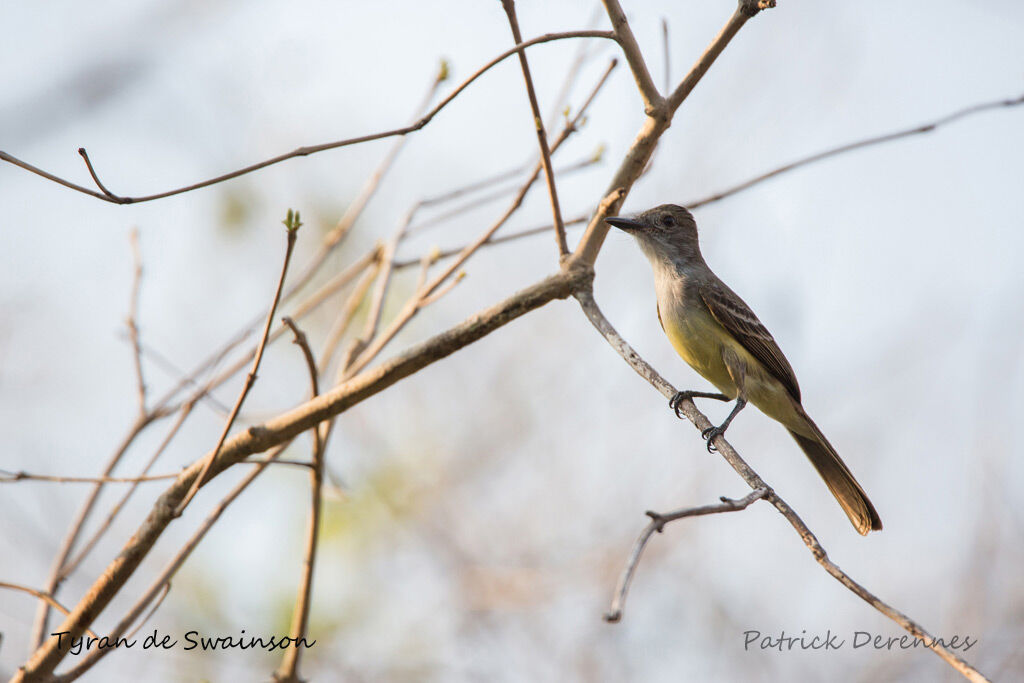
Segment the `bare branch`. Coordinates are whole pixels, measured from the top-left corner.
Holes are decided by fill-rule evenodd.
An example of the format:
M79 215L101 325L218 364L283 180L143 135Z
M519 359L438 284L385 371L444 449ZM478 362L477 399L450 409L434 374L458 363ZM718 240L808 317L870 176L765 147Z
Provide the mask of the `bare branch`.
M153 614L170 591L170 581L229 505L284 451L287 444L282 444L269 455L267 460L260 463L241 480L209 514L202 524L168 563L145 592L135 603L107 636L109 642L115 642L128 631L152 602L153 606L134 630L140 628ZM87 671L115 648L94 648L72 668L55 679L64 683L70 683ZM15 676L15 680L31 681L52 676L52 670L41 676L27 667L23 667ZM169 508L166 512L174 514ZM53 638L48 643L55 643Z
M370 288L380 273L380 267L377 266L367 272L350 294L341 310L339 315L328 334L321 355L322 374L326 372L336 352L337 348L368 293Z
M105 187L97 175L85 148L79 148L78 153L83 159L87 167L88 172L95 183L104 196L109 199L116 202L119 199Z
M720 433L712 440L718 452L753 490L765 489L764 499L771 503L795 529L816 560L831 575L852 592L917 638L971 682L982 682L988 680L969 664L957 656L940 641L931 636L919 623L884 602L851 578L829 559L824 548L795 511L745 462ZM634 370L668 399L676 394L675 388L666 381L623 340L603 315L589 290L579 290L574 294L591 323ZM690 398L679 402L679 409L701 432L713 426L705 415L698 410Z
M712 203L739 193L762 182L801 167L826 159L860 149L897 140L902 138L931 132L945 125L966 117L982 112L1024 104L1024 95L1014 98L991 101L970 106L924 124L849 143L822 151L799 159L752 178L713 195L687 203L686 206L692 209Z
M565 298L591 281L593 274L588 268L567 268L472 316L462 323L419 344L381 365L357 376L326 393L262 425L251 427L227 440L219 450L210 452L214 457L208 472L208 480L248 456L289 442L299 434L361 402L421 369L480 339L515 319L555 299ZM207 457L189 467L157 500L149 515L115 559L98 578L59 628L78 638L122 588L175 516L175 512L203 469ZM55 638L42 644L15 676L14 682L45 680L68 653L58 648ZM87 664L88 658L65 676L70 676ZM152 591L154 597L163 584L161 580ZM144 606L126 623L132 623ZM107 651L97 649L90 656ZM213 512L219 516L223 505Z
M289 265L301 223L297 211L294 215L290 208L284 222L286 229L286 249L281 271L261 338L259 342L250 372L230 414L224 425L216 446L211 455L206 458L199 475L186 495L176 509L175 514L179 516L205 482L208 471L225 441L243 404L257 377L257 373L283 291Z
M586 267L593 267L609 228L603 219L612 212L617 212L632 186L643 173L660 138L670 124L675 111L743 24L763 6L772 6L775 0L741 0L736 10L721 31L673 93L667 100L652 97L657 94L624 15L616 0L604 0L620 44L630 64L645 102L646 120L623 160L577 248L573 257Z
M610 609L604 616L605 621L612 623L620 621L629 587L643 551L651 536L656 532L661 533L667 523L683 518L744 510L752 503L764 497L769 491L760 487L738 500L720 497L720 503L685 509L663 514L650 511L645 512L652 521L644 528L635 543L617 585Z
M484 243L481 248L493 246L537 235L544 234L553 230L554 225L549 224L525 229L499 236L493 236ZM423 258L430 256L438 260L442 260L456 256L465 249L466 245L451 249L439 250L434 254L428 254L416 259L396 260L393 267L397 270L402 270L422 263ZM578 226L589 221L590 213L563 221L566 228Z
M96 483L77 513L54 558L47 581L46 593L56 595L57 590L66 575L63 570L80 533L91 513L102 489L103 483ZM136 437L155 417L151 415L137 417L129 431L106 463L99 477L106 477L110 475ZM47 628L50 606L42 602L35 616L30 640L31 646L37 648L42 644Z
M663 49L663 66L664 88L665 92L669 91L671 87L670 48L668 20L663 17L661 21Z
M684 79L671 94L668 98L668 106L673 112L678 108L705 74L727 45L749 18L753 17L762 9L775 6L775 0L739 0L735 13L701 56Z
M177 478L178 473L132 477L86 477L64 476L32 474L23 471L13 472L0 469L0 483L9 483L21 481L34 481L58 483L138 483L171 479Z
M525 197L540 173L543 164L538 162L529 178L520 188L512 202L503 215L488 228L475 240L464 248L446 268L430 282L419 290L385 330L366 347L352 347L356 357L344 377L349 378L368 365L373 359L416 314L423 306L425 301L475 253L484 244L491 240L493 236L521 206ZM554 152L576 131L588 108L607 80L609 74L616 66L617 62L613 60L580 108L576 115L568 122L549 148Z
M129 313L127 324L132 348L137 387L139 414L144 416L147 412L146 405L147 388L145 383L142 365L142 356L138 323L138 306L142 274L142 260L139 245L139 232L137 228L133 228L130 233L130 241L134 264Z
M302 577L299 584L290 632L290 636L296 643L307 634L311 600L311 595L321 515L321 497L323 481L323 452L324 444L319 428L315 427L310 431L314 434L313 466L310 470L311 502ZM306 362L311 382L311 399L319 396L318 373L317 364L303 332L296 326L292 320L286 317L284 321L293 331L295 338L294 343L300 346ZM301 683L299 672L300 659L303 648L295 647L287 650L278 669L274 675L274 680L283 683Z
M0 150L0 159L68 188L116 204L130 204L156 200L199 189L235 178L295 158L389 137L403 136L423 128L445 107L473 82L490 69L508 57L534 45L557 40L576 38L601 38L615 40L614 34L607 31L588 30L546 34L524 42L504 52L480 68L462 83L425 115L413 124L390 130L322 144L300 147L292 151L213 178L179 188L146 196L132 197L114 195L105 189L98 192L59 177L21 160L6 152ZM90 163L89 168L97 185L102 187ZM87 159L87 155L83 149L79 152Z
M0 581L0 589L7 589L16 591L26 593L42 600L65 615L70 615L69 610L61 604L51 595L30 587L4 581ZM94 639L99 637L91 630L85 631Z
M138 631L144 626L163 603L164 600L169 593L172 587L171 581L167 581L163 586L162 590L147 614L140 620L134 629L126 635L126 639L131 640Z
M541 159L547 184L555 228L556 238L560 258L568 254L565 232L560 209L548 142L535 91L525 51L520 51L519 59L534 122L534 126L538 141ZM514 40L517 44L523 42L516 14L514 0L502 0L503 7L508 19Z
M618 0L602 0L617 39L632 72L645 107L645 111L650 117L663 108L664 99L658 91L650 74L642 53L629 25L624 12Z
M446 221L514 193L519 188L512 186L498 189L489 193L472 199L443 212L417 222L408 229L408 235L417 234ZM555 174L560 178L588 168L601 162L603 155L600 147L596 152L577 162L556 169ZM420 208L426 205L420 202Z
M428 306L442 298L448 293L466 277L465 271L460 271L455 277L444 285L440 287L432 294L423 298L421 307Z

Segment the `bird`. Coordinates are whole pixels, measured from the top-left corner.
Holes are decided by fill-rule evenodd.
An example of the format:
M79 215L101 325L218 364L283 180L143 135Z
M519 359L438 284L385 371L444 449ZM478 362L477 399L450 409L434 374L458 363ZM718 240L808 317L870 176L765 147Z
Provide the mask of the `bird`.
M631 235L649 260L654 274L658 319L668 339L681 358L722 393L680 390L668 403L680 419L680 402L688 398L708 398L736 403L721 425L702 431L709 451L716 436L723 434L748 401L789 430L861 536L883 528L877 511L843 460L802 406L801 393L794 371L775 340L748 305L711 270L701 254L696 221L688 208L666 203L631 217L621 216L605 217L607 223Z

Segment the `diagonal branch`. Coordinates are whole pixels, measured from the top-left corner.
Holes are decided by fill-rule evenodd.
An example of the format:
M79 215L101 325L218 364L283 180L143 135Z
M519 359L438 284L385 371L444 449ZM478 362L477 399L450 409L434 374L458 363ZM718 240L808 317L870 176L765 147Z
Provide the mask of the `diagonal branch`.
M741 0L732 16L669 98L653 100L650 90L654 87L621 8L616 0L605 0L617 38L633 71L645 102L646 118L637 136L623 160L577 247L573 257L586 267L593 267L609 228L604 222L605 217L617 212L632 186L643 173L661 136L670 125L675 112L741 27L762 8L774 5L774 0Z
M558 40L574 38L594 38L615 39L614 34L607 31L583 30L546 34L519 44L500 54L475 72L426 114L414 123L406 126L385 131L322 144L300 147L290 152L202 181L183 187L146 196L131 197L114 195L102 185L89 162L90 173L99 187L103 187L102 191L96 191L62 178L17 158L6 152L0 150L0 159L70 189L116 204L130 204L157 200L199 189L239 177L284 161L325 151L391 137L407 135L424 127L445 107L473 82L503 60L534 45ZM83 148L80 153L87 158Z
M525 51L520 51L519 58L521 67L534 122L534 126L537 137L552 210L557 244L560 258L568 254L565 230L560 209L548 142ZM515 9L515 0L502 0L503 7L508 19L514 39L517 44L522 42L522 38Z
M313 428L314 445L312 463L310 470L311 502L302 577L299 585L290 632L290 636L296 644L307 636L313 579L321 517L321 497L323 481L323 464L324 442L319 428ZM312 399L320 395L317 365L305 335L290 318L285 317L284 321L293 332L295 342L302 351L310 377ZM297 646L287 649L273 680L283 683L300 683L299 666L303 648Z
M795 169L856 150L897 140L902 138L931 132L943 126L972 115L996 109L1018 106L1024 104L1024 95L1015 98L1003 99L972 105L927 123L838 146L804 157L747 180L710 196L689 202L684 205L692 209L712 203L742 192L762 182Z
M616 623L621 620L624 603L637 566L643 551L650 538L656 532L660 534L667 523L683 518L744 510L754 502L766 496L768 489L759 487L738 501L721 496L720 503L685 509L663 514L650 511L645 513L651 520L641 533L635 543L617 585L610 609L603 617L608 623Z
M142 354L138 322L138 306L140 293L142 273L142 261L139 244L139 229L134 227L130 233L130 241L133 258L133 278L131 291L129 312L127 323L133 354L134 369L136 377L139 414L143 416L147 414L147 391L142 364Z
M668 97L668 107L673 111L679 107L692 91L724 49L749 18L755 16L760 10L775 7L775 0L739 0L738 5L733 15L713 41L709 47L700 57L683 80Z
M625 56L644 104L646 113L651 117L663 108L665 101L655 85L636 39L629 25L624 12L618 0L602 0L617 39Z
M580 267L564 267L561 271L472 316L460 324L421 343L392 359L349 380L316 398L261 425L252 427L227 439L218 451L210 451L215 456L209 469L208 480L248 456L286 443L303 432L359 403L423 368L482 338L519 317L556 299L566 298L591 281L594 272ZM96 580L58 630L69 632L71 638L80 636L118 593L135 571L175 516L175 511L198 477L208 456L188 467L158 499L147 517L115 559ZM56 640L51 638L43 643L14 677L14 683L48 680L68 652L58 648Z
M712 441L722 456L753 490L767 490L763 497L775 507L793 527L819 564L832 576L853 593L917 638L966 678L974 683L988 681L983 675L932 636L917 622L883 601L854 580L829 559L824 548L799 516L741 457L720 433ZM598 307L590 290L579 290L574 295L579 302L584 313L597 330L636 372L668 399L676 395L676 389L659 375L613 328ZM685 399L679 403L681 411L701 432L713 426L705 415L698 410L691 399Z
M69 610L56 600L53 596L49 594L30 587L4 581L0 581L0 589L6 589L25 593L33 596L45 602L49 605L65 615L70 614ZM94 639L99 637L91 630L85 631Z
M254 357L252 366L241 391L223 427L216 446L210 455L205 458L202 468L188 492L175 510L175 515L180 515L204 483L211 466L224 443L244 402L256 380L258 371L281 297L301 222L298 211L294 213L289 209L284 223L286 228L286 248L282 268L260 340Z

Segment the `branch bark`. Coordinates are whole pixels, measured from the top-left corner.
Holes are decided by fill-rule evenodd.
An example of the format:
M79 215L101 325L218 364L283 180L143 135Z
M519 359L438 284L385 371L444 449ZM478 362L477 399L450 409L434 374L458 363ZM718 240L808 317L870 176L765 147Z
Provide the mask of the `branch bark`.
M394 129L322 144L300 147L290 152L202 181L183 187L150 195L133 197L115 195L100 184L97 176L89 163L90 173L102 191L93 190L57 176L0 150L0 159L65 187L110 203L127 204L153 201L199 189L239 177L284 161L321 152L390 137L403 136L419 130L425 126L446 106L474 81L503 60L532 46L557 40L576 38L593 38L616 39L609 31L585 30L546 34L517 45L504 52L480 68L458 86L435 107L413 124ZM83 148L79 152L87 159Z
M425 367L480 339L515 319L555 299L563 299L591 281L593 273L588 268L566 267L559 272L472 316L459 325L411 348L393 359L359 375L312 400L262 425L252 427L228 439L216 455L209 469L207 481L246 457L289 441L299 434L344 411ZM146 519L114 560L94 583L58 629L78 638L117 594L134 572L175 516L175 511L203 468L203 461L196 461L160 496ZM57 649L57 639L51 638L42 644L12 680L17 683L48 681L68 651Z
M525 51L520 51L518 55L530 105L542 163L549 194L549 198L552 210L556 236L556 241L560 258L568 255L568 249L551 160L551 153L548 146L547 136L539 108L538 102ZM515 0L501 0L508 19L514 40L518 44L522 42L522 38L515 9Z
M617 0L606 0L605 4L618 41L634 74L645 102L646 119L615 175L573 256L586 266L593 267L608 230L603 218L617 212L632 186L642 174L661 136L669 127L675 112L742 26L763 7L753 0L741 0L732 16L669 98L654 98L656 91L642 56ZM767 0L763 0L765 7L770 6Z
M854 580L829 559L824 548L799 516L741 457L722 435L718 435L712 440L718 452L754 491L765 489L763 497L775 507L791 525L817 561L827 572L853 593L917 638L921 638L927 646L963 676L973 683L982 683L988 680L972 666L952 652L932 636L916 621L883 601ZM636 372L667 398L675 396L677 390L656 372L615 330L600 311L590 290L579 290L575 295L584 313L598 331ZM678 408L700 432L713 426L707 417L698 410L691 399L683 399Z

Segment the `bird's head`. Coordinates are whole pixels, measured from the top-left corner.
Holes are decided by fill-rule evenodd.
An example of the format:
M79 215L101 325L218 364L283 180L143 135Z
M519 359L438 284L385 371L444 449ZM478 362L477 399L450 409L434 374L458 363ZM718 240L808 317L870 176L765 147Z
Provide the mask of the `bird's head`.
M701 258L699 247L696 223L690 211L683 207L671 204L664 204L641 213L632 218L619 216L605 218L606 222L632 235L649 259L667 260L684 263L694 258Z

